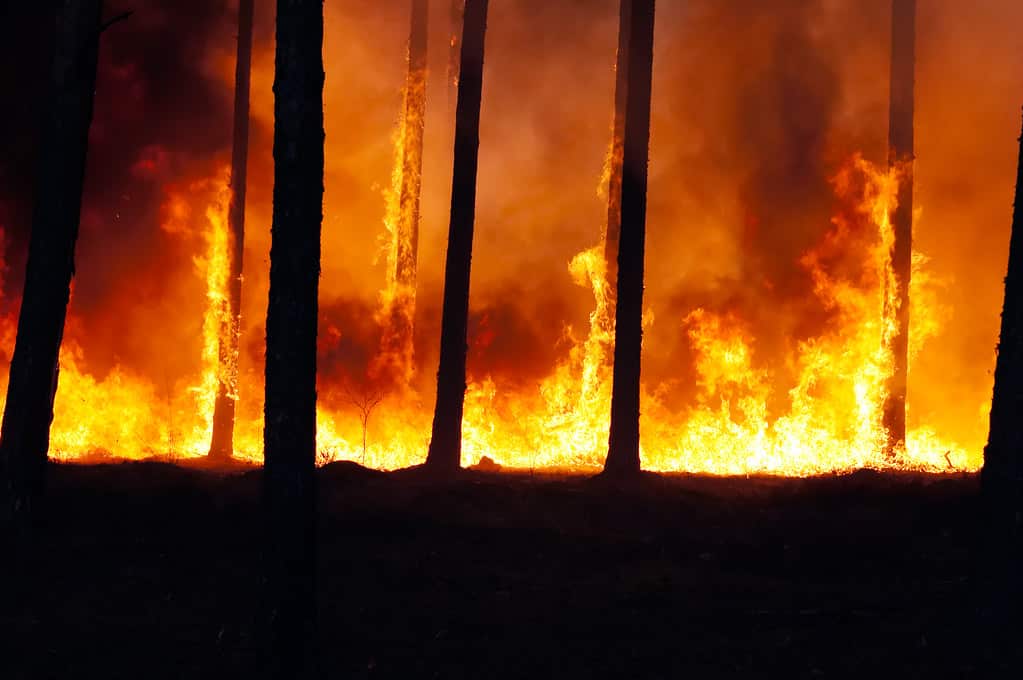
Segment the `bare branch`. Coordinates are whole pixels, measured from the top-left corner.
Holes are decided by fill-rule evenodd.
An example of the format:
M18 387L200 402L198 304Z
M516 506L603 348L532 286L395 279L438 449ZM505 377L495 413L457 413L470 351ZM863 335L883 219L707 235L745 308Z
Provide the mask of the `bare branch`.
M134 10L129 10L117 15L103 23L100 27L99 32L101 34L103 33L114 25L129 18L134 14Z

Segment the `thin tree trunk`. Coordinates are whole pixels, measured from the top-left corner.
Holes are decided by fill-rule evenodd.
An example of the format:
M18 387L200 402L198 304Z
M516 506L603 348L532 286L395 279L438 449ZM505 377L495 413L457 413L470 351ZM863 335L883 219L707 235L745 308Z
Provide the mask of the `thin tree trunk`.
M466 382L467 327L472 246L474 229L485 36L489 0L466 0L461 55L461 69L458 91L451 212L446 263L437 395L427 466L447 474L455 472L460 466L461 430Z
M269 303L267 313L264 454L264 499L267 539L265 548L266 612L274 672L281 677L301 676L309 670L309 652L314 624L315 560L316 350L324 164L323 87L323 0L277 0L274 155L274 183Z
M616 293L617 279L617 261L622 215L621 197L622 191L622 170L624 159L625 124L628 101L628 68L629 36L631 24L632 0L620 0L620 19L616 69L615 99L612 142L609 160L607 194L608 192L607 218L604 239L604 254L606 266L608 290L612 296Z
M912 252L914 132L915 46L916 0L893 0L890 93L889 166L901 170L897 207L892 216L894 239L891 254L895 290L886 295L886 303L894 306L896 325L886 343L892 355L893 371L888 383L887 398L884 408L884 424L888 434L886 454L893 456L905 447L906 429L906 404L908 381L908 349L910 314L910 287ZM885 318L889 318L890 310L886 310Z
M615 344L609 448L604 472L618 478L640 472L639 439L641 347L642 343L642 309L651 101L655 0L632 0L629 43L627 108L625 133L622 197L622 224L619 244Z
M408 67L400 132L400 156L397 160L400 171L397 212L393 226L394 270L389 274L387 302L384 311L386 315L379 353L371 365L370 374L375 377L384 377L403 386L409 385L414 375L414 338L419 230L426 103L427 70L428 0L412 0L411 25L408 49Z
M230 254L229 293L227 316L229 327L221 330L220 362L218 388L213 417L210 458L227 459L233 455L233 439L237 398L241 301L246 187L249 126L249 109L254 0L239 0L239 26L236 69L234 115L234 132L231 177L231 194L228 219L231 242Z
M60 11L52 72L52 95L49 116L42 130L42 146L24 288L3 420L0 426L0 473L4 476L2 493L7 496L2 514L10 513L19 523L30 518L43 493L53 407L58 380L58 361L74 269L74 255L79 226L89 133L93 112L102 8L102 0L65 0Z
M398 224L399 232L395 279L399 286L415 291L416 283L421 194L426 97L428 19L428 0L412 0L412 12L409 45L409 67L406 83L405 110L404 114L406 130L400 200L401 217Z

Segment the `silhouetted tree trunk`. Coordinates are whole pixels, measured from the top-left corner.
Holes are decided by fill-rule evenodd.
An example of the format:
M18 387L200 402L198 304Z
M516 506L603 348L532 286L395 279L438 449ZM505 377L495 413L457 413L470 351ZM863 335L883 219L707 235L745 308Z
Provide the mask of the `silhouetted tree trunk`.
M446 261L437 397L426 467L451 474L460 467L461 430L466 382L467 328L471 261L475 211L484 53L488 0L466 0L462 38L461 67L457 99L453 181L448 245Z
M230 326L221 331L220 363L218 389L213 416L211 446L209 454L212 458L227 459L233 455L233 439L238 383L238 371L244 232L249 120L249 107L254 0L239 0L239 26L236 69L234 115L234 132L231 177L231 194L228 219L231 242L230 253L229 294L227 315Z
M622 218L619 244L615 344L609 448L604 472L618 478L640 472L639 439L640 378L642 333L642 309L651 101L655 0L631 0L630 25L628 45L628 78L622 192Z
M1023 421L1020 416L1023 411L1023 133L1021 133L1014 207L992 401L988 442L984 452L984 465L981 475L986 514L983 522L985 587L980 610L988 615L982 637L991 657L1009 657L1018 647L1018 627L1023 616L1023 585L1018 577L1023 563Z
M324 162L323 90L323 0L277 0L274 151L274 183L269 302L266 325L266 361L264 455L264 496L267 536L265 551L266 605L273 662L280 677L300 676L307 671L314 619L315 526L316 382L316 347Z
M58 361L74 269L74 254L78 233L90 126L92 120L102 8L102 0L65 0L60 10L52 69L52 96L47 120L42 128L39 167L25 281L5 407L0 434L0 470L3 474L4 509L0 513L10 513L18 523L30 517L43 492L55 393L58 385Z
M616 68L615 100L612 143L609 160L608 185L608 206L604 242L608 289L612 294L616 294L618 248L622 215L621 203L626 111L628 103L628 57L632 4L631 0L620 0L620 19Z
M888 383L888 395L884 408L884 424L888 432L887 455L892 456L905 446L910 298L909 293L911 275L913 202L915 26L916 0L893 0L890 93L889 150L889 167L901 169L897 208L891 218L894 232L894 240L891 252L895 289L886 296L886 305L889 301L895 306L896 326L886 343L892 354L893 373Z

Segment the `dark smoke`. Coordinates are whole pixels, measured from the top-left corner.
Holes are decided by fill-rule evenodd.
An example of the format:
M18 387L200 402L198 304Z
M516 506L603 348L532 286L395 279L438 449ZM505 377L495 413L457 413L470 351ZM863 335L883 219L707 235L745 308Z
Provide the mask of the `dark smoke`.
M105 4L108 17L131 9L133 16L111 27L102 37L94 121L92 126L72 311L80 319L84 349L91 369L101 374L118 361L141 366L162 353L171 362L183 352L161 352L161 346L194 346L201 320L170 317L172 301L191 272L195 244L161 229L167 186L187 187L191 179L210 176L229 158L232 93L216 76L209 57L217 51L233 52L236 31L234 3L227 0L119 0ZM0 110L0 142L5 150L0 169L0 219L8 231L10 270L4 299L19 295L31 213L35 152L48 94L47 70L55 18L54 3L9 3L3 31L14 34L0 44L0 82L5 92L18 92L17 105ZM138 333L139 317L152 316L155 324ZM185 366L163 365L163 370L175 377Z
M651 257L648 290L666 278L676 283L653 294L668 297L667 313L659 317L658 337L671 348L648 359L656 374L678 375L683 396L693 388L690 349L678 323L697 306L742 318L745 330L755 338L754 361L782 376L778 391L783 403L786 387L782 359L796 342L819 334L829 322L829 312L814 298L812 279L799 264L800 257L823 240L837 207L830 179L848 156L861 149L875 160L883 159L884 120L878 115L859 121L866 133L843 118L850 100L858 102L866 92L844 73L856 42L875 41L874 50L884 47L876 26L885 26L882 2L875 6L807 0L693 2L673 26L680 33L665 46L666 29L659 32L661 50L654 63L660 73L654 95L663 97L676 120L655 125L652 156L663 163L651 183L650 241L678 254L672 271L664 271L664 258ZM875 95L867 91L866 105L872 105ZM886 83L877 83L878 96ZM857 262L859 253L847 253Z

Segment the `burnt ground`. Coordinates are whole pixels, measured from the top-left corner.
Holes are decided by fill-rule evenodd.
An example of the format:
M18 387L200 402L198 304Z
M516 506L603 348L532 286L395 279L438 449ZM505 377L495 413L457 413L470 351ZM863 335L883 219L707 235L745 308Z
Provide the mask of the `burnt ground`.
M350 464L334 464L320 470L319 664L323 677L374 678L864 678L1013 677L1016 662L990 643L990 616L978 616L979 507L976 476L891 476L868 472L807 480L651 476L626 490L583 477L469 473L453 484L428 483L412 473L373 473ZM220 473L155 463L52 467L47 517L33 542L2 558L0 597L0 678L231 678L259 674L260 656L253 634L260 584L259 471Z

